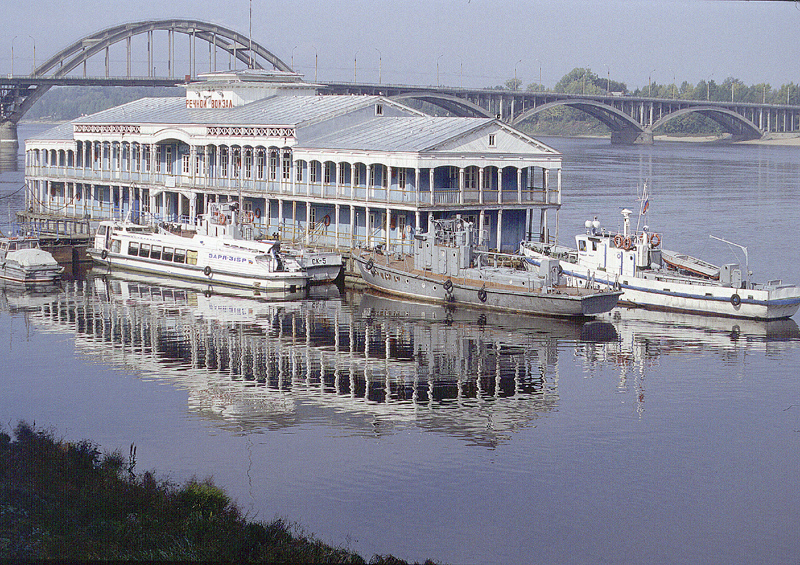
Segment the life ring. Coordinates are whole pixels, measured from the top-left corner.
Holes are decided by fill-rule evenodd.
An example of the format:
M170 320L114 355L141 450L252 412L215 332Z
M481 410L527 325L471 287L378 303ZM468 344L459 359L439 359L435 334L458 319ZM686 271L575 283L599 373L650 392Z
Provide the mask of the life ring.
M207 265L204 269L203 272L205 276L211 276L212 271L211 267Z
M487 299L487 293L485 287L482 287L482 288L478 290L478 299L483 303L485 303Z
M331 219L329 215L325 215L325 216L323 219L323 223L325 227L328 227L330 225L331 221Z
M255 217L253 212L247 211L249 212L245 212L245 222L248 223L253 223L254 221L254 217Z
M81 192L77 192L75 195L75 199L78 201L82 200L81 199Z
M741 297L736 293L735 293L731 296L730 300L731 304L736 308L740 307L741 301Z
M374 264L374 262L372 258L371 258L367 261L366 266L366 270L368 271L372 271Z
M632 241L630 237L626 237L623 242L622 248L625 250L630 250L632 247Z
M624 241L624 237L620 234L616 234L618 235L615 235L613 240L615 247L620 248L621 248Z
M221 225L225 225L227 220L225 215L221 214L218 214L217 219L218 223Z
M443 284L444 289L449 293L451 290L453 286L453 284L451 280L449 279L447 279Z
M258 219L262 218L261 217L261 212L260 208L256 208L255 211L255 217Z
M103 249L101 253L101 257L103 260L107 259L108 255L108 253L107 249Z
M650 243L653 248L657 247L660 245L661 241L661 236L657 233L653 233L650 238Z

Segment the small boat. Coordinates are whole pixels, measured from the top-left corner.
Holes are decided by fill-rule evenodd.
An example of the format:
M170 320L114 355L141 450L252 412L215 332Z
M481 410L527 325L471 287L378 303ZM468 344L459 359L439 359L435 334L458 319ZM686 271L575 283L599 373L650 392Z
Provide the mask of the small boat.
M574 283L586 285L599 284L612 285L624 291L619 303L631 306L708 315L767 320L789 318L800 309L800 290L795 284L785 284L780 280L771 280L764 284L751 283L748 263L743 271L739 265L734 263L717 266L692 256L660 248L662 235L648 230L646 226L641 232L630 229L631 210L623 209L624 226L622 233L603 230L598 219L586 221L586 233L576 235L576 248L528 241L521 242L520 251L532 269L538 269L544 260L548 264L555 259L566 277ZM711 236L726 243L740 247L747 258L747 248L734 243Z
M27 285L36 284L50 284L60 280L64 270L50 253L40 248L39 238L31 236L9 237L2 236L0 240L0 279L6 280Z
M232 206L214 205L202 218L197 232L174 233L162 227L141 225L128 221L101 221L95 236L94 247L87 252L94 261L110 267L146 272L201 282L211 285L226 285L264 291L294 292L307 286L309 277L305 269L295 260L281 253L279 242L263 243L236 238L235 210Z
M616 305L621 293L616 290L566 286L557 270L557 261L545 262L538 273L501 265L505 261L520 260L511 255L476 250L473 224L458 218L433 221L432 228L427 233L414 235L412 255L385 255L375 251L354 253L354 258L359 267L363 279L370 287L389 294L445 304L466 306L540 315L566 317L586 317L610 311Z

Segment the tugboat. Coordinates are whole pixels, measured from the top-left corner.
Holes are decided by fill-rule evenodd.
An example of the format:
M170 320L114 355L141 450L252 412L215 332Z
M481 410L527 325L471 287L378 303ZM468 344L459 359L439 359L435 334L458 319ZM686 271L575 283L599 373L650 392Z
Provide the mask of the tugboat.
M518 256L477 250L474 225L456 216L456 219L435 220L427 233L414 235L412 255L386 255L375 251L354 253L354 258L359 267L363 279L372 288L389 294L440 303L539 315L565 317L588 317L607 312L615 307L621 294L617 289L568 286L558 269L558 260L544 261L538 271L521 270L503 264L519 260Z
M622 233L604 230L597 219L585 221L586 233L576 235L576 248L526 241L520 243L520 252L533 270L557 260L559 268L571 283L582 285L604 284L616 286L624 292L619 303L638 307L698 314L767 320L789 318L800 309L800 290L795 284L785 284L780 280L771 280L764 284L751 283L748 263L743 272L739 264L725 264L721 267L691 256L661 248L661 233L650 232L646 225L642 231L631 230L630 223L631 210L623 209L624 226ZM747 247L712 236L714 238L742 249L747 263Z
M36 284L52 284L58 282L63 274L64 270L50 253L40 248L39 238L31 236L9 237L0 235L0 279L27 285Z

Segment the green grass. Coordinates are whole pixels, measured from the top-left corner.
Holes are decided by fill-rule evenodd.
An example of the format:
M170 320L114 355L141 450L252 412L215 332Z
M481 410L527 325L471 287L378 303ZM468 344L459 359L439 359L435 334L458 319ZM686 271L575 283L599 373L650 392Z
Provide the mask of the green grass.
M248 521L224 491L209 481L192 480L181 486L156 479L151 472L135 474L135 446L125 458L120 452L102 453L95 444L85 440L74 443L55 438L52 432L21 423L13 430L13 436L0 431L0 560L167 560L293 563L366 563L365 559L345 549L329 546L316 539L295 533L292 525L282 520L266 523ZM406 562L392 556L375 555L369 563L401 564Z

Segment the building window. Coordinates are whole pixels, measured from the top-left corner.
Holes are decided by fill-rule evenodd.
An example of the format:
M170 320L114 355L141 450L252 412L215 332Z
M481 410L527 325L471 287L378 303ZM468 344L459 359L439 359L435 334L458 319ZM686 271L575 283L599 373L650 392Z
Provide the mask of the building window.
M231 174L232 178L238 178L240 174L241 164L241 150L237 148L238 149L234 149L232 157L232 167L233 169Z
M299 160L296 164L296 180L298 183L303 182L303 174L304 162Z
M252 150L248 148L245 152L245 178L249 179L252 178Z
M339 175L338 184L343 186L346 182L346 167L340 164L339 169Z
M167 146L165 154L166 173L171 174L173 173L172 150L172 146Z
M264 179L265 160L264 149L259 149L257 156L257 179Z
M310 171L310 182L312 183L316 183L317 181L317 166L318 162L314 161L313 161L309 163Z
M146 144L143 148L143 172L150 172L150 163L151 159L150 152L150 146Z
M496 135L494 134L490 134L488 137L488 143L489 147L496 147Z
M353 167L353 184L357 186L361 184L362 183L361 170L361 166L358 164L354 164Z
M324 184L331 184L331 180L332 174L331 176L332 163L328 162L324 163Z
M465 170L465 188L470 189L475 189L477 186L476 172L476 167L467 167Z
M375 110L375 114L378 116L382 116L383 114L383 105L381 104L376 104Z
M187 175L190 174L191 169L190 168L190 155L185 153L182 157L182 170L183 174Z
M197 152L195 162L195 175L200 176L204 174L205 169L204 165L205 155L201 152Z
M161 168L162 156L162 145L161 147L160 145L156 147L156 160L155 165L156 169L156 173L161 173L162 167Z
M269 157L269 180L277 180L277 163L278 155L276 151L271 150Z
M291 154L288 150L283 153L282 166L282 176L283 180L289 181L291 178Z
M405 168L401 168L397 170L397 181L398 189L402 190L406 190L407 177Z
M375 172L376 166L372 165L374 166L369 167L369 177L368 186L375 186Z
M228 177L228 167L229 155L227 147L222 147L220 154L220 177Z

